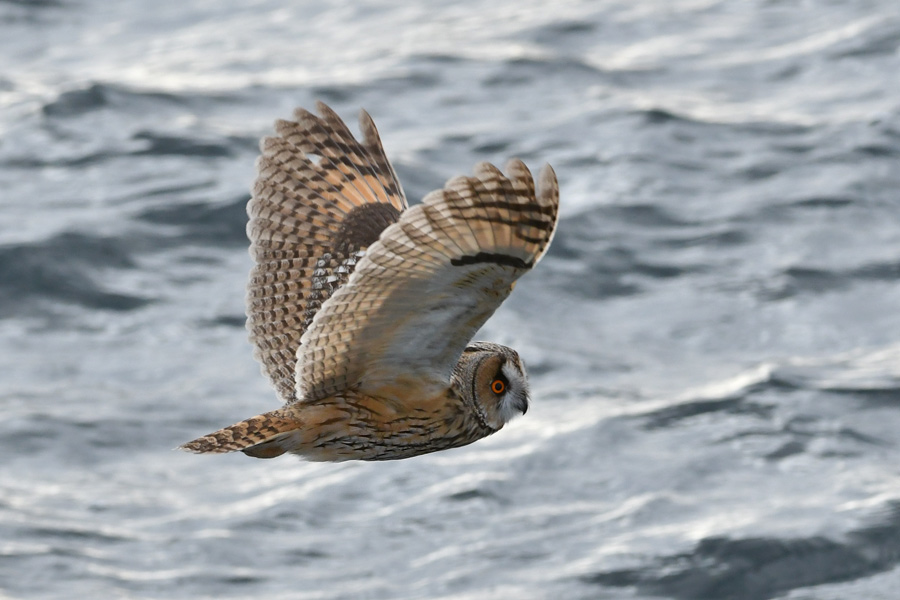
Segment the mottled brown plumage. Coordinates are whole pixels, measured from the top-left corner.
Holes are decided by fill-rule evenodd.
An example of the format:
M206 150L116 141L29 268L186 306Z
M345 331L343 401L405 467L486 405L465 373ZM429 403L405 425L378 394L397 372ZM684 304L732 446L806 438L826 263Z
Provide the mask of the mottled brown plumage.
M320 118L300 108L293 122L277 122L277 136L263 140L258 176L248 208L250 251L256 262L248 290L248 327L258 360L286 405L183 445L187 451L216 453L239 450L262 459L291 451L312 460L378 460L397 459L467 444L499 430L511 417L528 408L527 377L518 355L508 347L468 341L511 291L516 279L535 265L550 243L557 220L558 190L555 177L548 165L541 173L537 194L530 172L520 160L510 161L504 174L488 163L476 165L474 177L456 177L410 210L369 115L361 112L362 143L357 142L337 115L320 102Z

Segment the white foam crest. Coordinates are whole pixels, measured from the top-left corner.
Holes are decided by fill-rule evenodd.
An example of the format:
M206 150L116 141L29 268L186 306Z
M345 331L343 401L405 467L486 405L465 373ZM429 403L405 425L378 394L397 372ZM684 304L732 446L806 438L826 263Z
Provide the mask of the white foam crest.
M830 356L792 358L772 371L779 379L818 389L839 390L886 390L900 388L900 343L878 348L860 348Z

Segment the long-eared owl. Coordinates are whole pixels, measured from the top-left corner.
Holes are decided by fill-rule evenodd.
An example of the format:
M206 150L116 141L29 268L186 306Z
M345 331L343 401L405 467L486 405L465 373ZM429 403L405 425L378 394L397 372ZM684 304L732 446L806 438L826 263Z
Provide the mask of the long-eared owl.
M248 207L250 252L255 262L247 291L248 328L256 357L284 403L284 407L248 419L182 445L183 449L201 454L237 451L264 459L288 452L319 461L399 459L468 444L500 430L511 418L528 410L529 394L525 368L515 350L493 343L471 342L471 338L510 293L517 279L535 265L549 245L557 223L558 185L552 168L543 167L536 188L528 168L516 158L508 163L505 174L487 162L476 165L473 177L455 177L410 208L368 113L360 112L361 143L331 108L319 102L319 116L298 108L294 121L277 121L275 136L263 139L257 177Z

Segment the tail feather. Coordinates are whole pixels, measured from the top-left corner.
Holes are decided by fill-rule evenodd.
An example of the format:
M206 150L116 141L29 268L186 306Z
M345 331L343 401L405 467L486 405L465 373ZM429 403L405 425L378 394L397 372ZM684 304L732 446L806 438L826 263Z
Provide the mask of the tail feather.
M281 409L255 416L183 444L179 449L195 453L227 453L240 450L249 455L259 458L271 458L282 454L287 450L275 442L302 427L302 422L287 415Z

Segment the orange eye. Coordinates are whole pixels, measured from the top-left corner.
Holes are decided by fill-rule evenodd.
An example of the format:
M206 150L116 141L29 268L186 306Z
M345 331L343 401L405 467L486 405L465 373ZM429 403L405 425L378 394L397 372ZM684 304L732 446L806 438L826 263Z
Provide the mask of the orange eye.
M506 388L506 384L500 379L495 379L491 385L491 390L496 394L502 394Z

